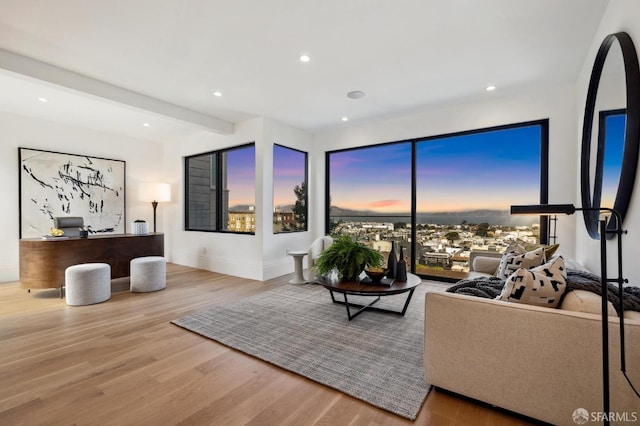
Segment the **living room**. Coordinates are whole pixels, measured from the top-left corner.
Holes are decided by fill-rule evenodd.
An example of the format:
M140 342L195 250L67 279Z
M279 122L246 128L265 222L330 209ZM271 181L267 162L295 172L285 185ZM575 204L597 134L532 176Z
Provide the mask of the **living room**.
M302 130L294 125L260 115L233 122L233 132L204 130L201 126L176 124L174 119L157 117L157 126L128 132L116 122L100 123L102 117L93 115L90 107L72 108L60 113L58 119L41 118L37 115L25 115L1 105L0 112L2 180L5 184L5 207L0 213L0 222L5 230L0 239L3 255L0 261L0 283L15 283L19 276L18 238L20 221L18 148L23 147L122 160L126 161L126 222L142 218L152 223L152 210L148 203L137 200L137 187L144 182L168 182L171 186L171 201L158 206L158 230L165 234L165 256L172 264L206 270L241 278L266 282L293 272L293 262L286 250L305 250L317 236L325 234L325 152L334 150L491 127L549 118L549 203L580 203L580 143L585 100L591 71L599 45L606 35L620 31L627 31L638 46L640 41L640 6L633 0L593 1L599 9L599 19L593 27L581 67L574 78L521 88L498 87L492 94L481 88L472 96L431 103L420 108L402 109L371 116L368 121L354 119L336 126L315 130ZM254 141L256 148L256 182L255 209L258 222L255 235L197 232L184 231L184 157L212 150L240 145ZM309 156L309 203L308 232L273 234L271 221L273 206L273 147L275 143L307 152ZM579 215L558 217L557 237L563 255L578 261L591 270L599 270L599 243L588 236ZM0 64L9 82L3 93L18 97L17 88L34 90L33 83L23 87L22 82L37 78L32 74L20 77L10 61L11 55L3 55ZM640 271L633 266L640 248L627 243L622 254L626 277L632 283L640 283ZM640 210L635 192L623 227L629 231L629 242L640 229ZM51 101L38 107L51 107L59 90L54 83L39 84L40 88L52 91ZM12 29L8 14L3 14L7 41L18 35L20 29ZM452 61L473 73L473 65L452 54ZM12 51L11 41L1 43L0 48ZM359 100L344 99L352 103L367 101L367 97ZM28 96L35 98L43 95L31 91ZM103 103L91 96L84 101ZM362 87L347 87L344 91L357 89L370 90ZM110 101L108 108L122 108ZM552 10L555 2L548 2L547 7ZM75 119L85 120L80 126ZM144 131L155 136L142 136ZM441 43L447 44L443 34ZM95 106L96 111L106 106Z

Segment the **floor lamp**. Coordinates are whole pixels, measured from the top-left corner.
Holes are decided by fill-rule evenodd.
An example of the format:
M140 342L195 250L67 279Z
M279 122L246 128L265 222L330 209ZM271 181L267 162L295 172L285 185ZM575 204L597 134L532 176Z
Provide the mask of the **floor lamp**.
M158 202L167 202L171 200L171 189L169 183L141 183L139 187L139 201L152 202L153 212L153 233L157 232L156 223L156 213Z
M602 310L602 348L603 370L603 412L610 413L609 373L608 317L608 283L617 283L619 294L619 310L621 365L621 369L626 378L623 306L623 284L628 281L622 277L622 235L627 232L621 229L622 223L620 214L613 209L602 207L598 208L576 207L571 204L544 204L542 205L511 205L511 214L537 214L541 215L560 214L572 215L577 211L586 211L609 212L615 219L615 229L607 231L607 225L610 219L601 216L599 220L600 238L600 253L601 273L600 271ZM608 278L607 270L606 234L615 234L617 238L617 278ZM604 425L610 424L609 419L605 418Z

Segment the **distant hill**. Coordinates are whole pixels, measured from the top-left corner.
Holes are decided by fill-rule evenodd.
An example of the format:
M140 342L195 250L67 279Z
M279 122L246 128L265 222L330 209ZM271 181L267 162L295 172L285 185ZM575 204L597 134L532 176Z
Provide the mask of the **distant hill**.
M392 213L390 214L386 213L382 213L369 210L355 210L347 209L335 206L331 206L330 213L333 216L397 216L399 213Z
M491 225L508 225L512 226L521 225L531 225L537 222L537 217L522 215L516 216L512 216L509 210L487 209L470 210L445 212L418 212L416 218L417 224L426 223L455 224L460 224L465 221L468 224L479 224L485 222ZM404 222L408 221L406 217L410 213L384 213L367 210L358 210L346 209L335 206L332 206L330 215L336 217L342 217L342 221L360 217L372 216L371 221L376 222L384 221L387 222Z
M464 222L468 224L479 224L485 222L491 225L508 225L512 226L519 225L531 225L537 222L536 216L517 215L515 216L511 215L509 210L487 209L470 210L445 212L418 212L416 219L418 224L428 223L451 224L460 224ZM371 210L356 210L343 208L336 206L332 206L330 214L333 217L340 217L346 221L353 220L360 217L372 217L367 221L378 222L409 222L408 217L409 213L384 213ZM229 212L255 213L254 205L236 205L229 208ZM293 204L284 206L278 206L279 210L287 213L292 211Z
M437 216L456 216L460 217L467 216L481 217L484 216L489 217L510 215L509 210L485 209L477 209L473 210L469 210L445 212L418 212L418 216L422 215ZM330 213L333 216L385 216L394 217L407 215L411 214L408 212L396 212L386 213L369 210L355 210L343 208L336 206L332 206Z

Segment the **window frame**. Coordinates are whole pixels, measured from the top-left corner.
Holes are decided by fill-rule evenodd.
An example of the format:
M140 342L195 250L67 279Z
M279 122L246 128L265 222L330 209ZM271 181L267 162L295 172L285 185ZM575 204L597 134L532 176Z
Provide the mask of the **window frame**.
M272 232L274 235L283 234L290 234L298 232L307 232L309 224L309 206L308 208L309 193L308 176L309 178L308 166L309 156L308 152L299 149L293 148L281 144L273 143L274 154L271 162L275 162L275 148L278 147L283 148L303 154L304 154L304 183L306 188L304 201L305 205L305 218L304 229L288 231L275 232L272 224ZM272 186L273 198L275 197L275 179L273 179ZM273 211L275 209L275 199L273 199ZM272 174L275 178L275 167L272 171Z
M222 218L224 194L215 188L223 188L222 184L224 177L222 163L225 154L229 152L254 147L254 169L256 160L255 155L255 142L251 142L244 144L195 154L184 157L184 206L184 231L207 232L248 235L255 235L255 231L251 232L246 232L224 229L223 228ZM190 227L189 220L189 187L190 183L189 174L189 160L195 158L208 155L215 155L215 167L212 161L211 166L212 170L209 188L215 191L215 229L202 229ZM254 219L257 224L256 217L257 213L254 208ZM255 205L255 181L254 183L254 207ZM215 170L215 178L213 175Z
M540 126L540 204L548 204L549 174L549 118L515 123L442 134L367 145L330 151L325 151L325 235L331 231L331 218L330 214L331 202L331 196L330 192L331 186L330 158L332 154L369 148L392 144L411 143L411 205L410 209L411 229L411 240L413 245L417 239L417 160L416 152L418 143L432 140L505 130L523 127ZM540 215L540 244L548 244L549 239L549 215ZM416 256L416 250L411 249L411 272L415 274ZM444 277L425 275L420 275L421 277L443 281L448 281Z

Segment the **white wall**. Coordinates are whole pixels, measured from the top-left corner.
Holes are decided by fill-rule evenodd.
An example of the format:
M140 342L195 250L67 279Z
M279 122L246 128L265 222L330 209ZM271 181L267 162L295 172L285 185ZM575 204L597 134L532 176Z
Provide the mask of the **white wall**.
M0 111L0 127L3 133L1 145L0 169L5 203L0 211L0 223L4 231L0 236L0 245L3 255L0 259L0 282L18 281L19 275L18 241L19 229L18 147L22 147L126 160L126 200L127 232L132 219L143 219L152 222L152 209L150 204L137 201L139 182L164 181L172 185L172 202L158 204L157 231L165 233L165 254L169 261L185 265L258 280L264 280L293 272L293 259L286 254L287 250L306 250L311 241L310 232L273 235L272 223L273 199L273 143L309 152L311 148L311 135L269 119L259 118L238 124L233 135L223 136L204 131L197 132L183 140L162 144L37 119ZM184 196L183 161L186 156L250 142L256 143L256 210L259 214L256 235L249 235L184 231Z
M18 240L19 234L19 184L18 147L32 148L67 153L101 157L126 161L126 211L127 231L133 219L143 219L151 223L153 215L151 205L137 201L137 186L140 181L151 181L162 178L162 163L161 144L41 120L0 111L0 127L2 134L0 145L0 177L2 184L3 205L0 211L0 227L3 231L0 235L0 282L18 281L19 275Z
M636 47L636 52L640 52L640 3L636 0L611 0L607 8L586 59L578 80L577 89L577 101L580 106L576 128L581 130L584 111L583 106L586 99L587 89L592 68L597 51L603 39L609 34L622 31L629 33ZM640 281L640 269L636 266L637 260L640 255L640 246L636 243L640 234L640 177L638 172L630 205L623 228L629 231L623 238L623 259L624 275L632 284L637 285ZM599 241L590 239L580 216L576 214L577 226L577 256L591 271L600 272L600 256ZM608 244L608 267L609 271L608 276L613 276L615 272L616 253L615 242L611 240ZM579 200L579 191L575 198Z
M293 272L293 259L286 255L286 249L297 250L306 250L310 243L310 232L274 235L272 224L273 200L273 144L276 143L305 151L310 150L311 138L307 133L265 118L256 118L236 125L236 133L227 136L203 133L178 143L165 145L165 161L167 177L173 188L175 201L164 210L166 229L170 243L168 247L168 255L173 262L194 267L257 280L264 280ZM183 157L255 141L256 151L256 235L231 234L208 232L184 231Z
M263 258L264 266L263 279L268 279L293 272L293 261L291 256L286 255L287 251L296 250L307 250L311 242L311 229L305 232L285 233L274 234L272 225L273 203L273 145L277 144L307 152L309 163L311 163L312 136L308 133L273 120L264 119L264 148L262 152L262 179L265 185L262 185L263 197L262 215L264 219L263 226ZM308 228L310 225L313 217L318 210L317 206L312 204L309 208ZM308 186L315 186L316 182L309 176ZM306 256L303 261L306 265Z
M548 118L549 122L550 153L549 170L549 203L571 203L575 202L577 165L576 160L577 147L575 89L573 83L562 87L542 88L531 92L508 96L501 96L499 90L486 96L483 100L445 107L362 125L351 125L339 130L321 132L315 135L314 160L313 174L317 184L312 189L312 205L324 206L324 152L337 149L437 135ZM574 221L559 219L558 224L558 240L561 244L562 253L569 257L575 256L575 236ZM319 214L314 217L314 230L318 236L324 232L324 214ZM500 168L500 164L491 164L487 166ZM514 177L505 176L506 180Z
M172 202L163 209L164 231L168 235L167 255L173 263L249 278L259 279L262 275L262 263L261 234L251 235L188 231L184 231L184 157L248 143L255 142L257 153L262 142L262 119L254 119L237 125L235 133L231 135L219 135L204 131L183 140L164 144L164 161L167 181L172 185ZM256 197L256 209L263 202Z

